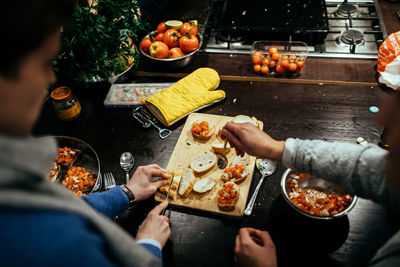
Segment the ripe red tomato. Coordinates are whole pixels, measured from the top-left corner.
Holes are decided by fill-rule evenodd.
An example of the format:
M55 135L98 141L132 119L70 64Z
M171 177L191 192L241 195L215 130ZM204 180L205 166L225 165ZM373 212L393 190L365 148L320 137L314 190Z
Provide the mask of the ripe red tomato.
M163 59L163 58L167 58L169 53L169 49L167 45L166 44L162 42L157 41L152 43L149 49L150 55L153 57Z
M253 57L256 56L262 56L261 52L257 51L253 53Z
M296 63L290 63L289 66L289 70L292 71L296 71L297 67Z
M276 66L276 61L272 60L271 60L269 64L270 67L273 68Z
M196 25L192 22L184 22L180 29L180 33L183 35L187 33L193 36L196 36L198 32L198 26Z
M253 70L256 72L260 72L261 68L261 66L257 64L255 66L254 64Z
M154 41L161 41L162 42L164 37L164 33L158 33L154 39Z
M168 58L178 58L184 56L185 54L179 47L175 47L171 49L170 48Z
M265 74L268 73L269 69L268 66L264 65L262 65L261 69L261 73Z
M168 45L169 48L178 47L179 44L178 39L179 39L178 32L174 29L167 29L169 30L165 31L163 39L163 42Z
M283 73L285 70L285 68L280 64L278 64L275 69L277 73Z
M268 66L270 62L269 60L270 59L266 57L266 58L263 59L261 64L267 66Z
M297 55L290 55L289 57L289 61L292 62L296 62L297 57L295 56Z
M193 36L182 36L179 40L179 45L182 50L183 51L188 52L192 52L196 50L198 48L199 44L197 37Z
M272 59L276 61L280 60L282 56L282 55L278 53L274 53L272 56Z
M302 68L304 65L304 61L300 60L299 60L296 62L297 68Z
M283 68L288 70L289 68L289 61L286 59L282 60L281 63L282 67L285 67Z
M140 45L143 51L148 52L149 52L149 47L150 47L152 43L150 39L150 37L148 37L144 38L141 42Z
M262 56L260 55L254 55L252 59L253 63L256 65L261 65L261 64L263 60Z
M269 49L269 53L272 57L273 54L278 53L278 49L274 47L272 47Z
M165 22L161 22L157 27L157 32L160 33L164 33L166 30L166 26Z

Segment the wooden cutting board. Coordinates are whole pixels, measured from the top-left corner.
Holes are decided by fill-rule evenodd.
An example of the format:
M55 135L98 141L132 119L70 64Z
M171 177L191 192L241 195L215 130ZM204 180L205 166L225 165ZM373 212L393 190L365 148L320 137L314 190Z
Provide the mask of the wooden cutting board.
M223 143L223 141L218 135L218 130L222 128L233 117L199 113L191 113L188 117L173 152L166 169L169 170L176 170L181 169L182 171L189 166L190 160L199 153L206 151L212 151L211 145L217 143ZM216 181L216 183L212 190L202 194L192 191L187 198L181 197L178 193L175 200L169 199L169 205L186 207L234 217L239 217L243 215L253 175L256 157L250 157L250 162L247 167L249 174L244 182L238 185L240 192L238 201L233 211L223 211L218 208L217 201L218 191L222 188L223 182L221 178L223 171L219 169L217 165L210 171L202 175L196 175L196 182L200 179L208 177ZM191 133L192 123L202 121L207 121L211 127L215 126L215 134L208 140L201 140L195 139ZM155 200L160 202L165 200L166 195L158 191L155 196ZM234 149L225 155L230 163L236 155Z

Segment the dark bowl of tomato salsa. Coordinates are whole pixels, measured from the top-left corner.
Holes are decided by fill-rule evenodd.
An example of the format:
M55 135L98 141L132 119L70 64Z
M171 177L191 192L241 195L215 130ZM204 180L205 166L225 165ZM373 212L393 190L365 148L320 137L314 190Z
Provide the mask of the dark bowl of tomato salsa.
M281 190L284 197L290 206L300 213L308 217L321 220L327 220L341 217L347 214L355 205L357 201L357 196L351 194L344 188L336 184L321 178L318 178L305 173L300 173L295 170L288 168L283 175L281 181Z

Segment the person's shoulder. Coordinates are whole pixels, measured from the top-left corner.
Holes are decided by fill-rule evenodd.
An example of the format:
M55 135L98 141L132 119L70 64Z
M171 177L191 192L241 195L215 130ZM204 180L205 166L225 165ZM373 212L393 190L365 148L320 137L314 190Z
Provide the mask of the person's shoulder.
M108 251L104 251L104 241L102 237L93 230L88 221L77 215L56 211L22 211L0 210L0 240L2 240L0 247L0 253L4 256L1 261L6 265L20 266L25 265L38 266L63 265L89 265L96 261L103 261L102 266L111 264L105 255Z

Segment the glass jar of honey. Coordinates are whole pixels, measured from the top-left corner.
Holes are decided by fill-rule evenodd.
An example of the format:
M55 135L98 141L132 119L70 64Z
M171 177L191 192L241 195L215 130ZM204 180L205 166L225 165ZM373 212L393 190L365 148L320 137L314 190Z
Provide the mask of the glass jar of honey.
M72 120L78 117L81 112L81 106L78 100L72 93L71 89L67 86L63 86L57 88L51 92L51 97L53 101L53 105L57 114L58 118L65 121Z

